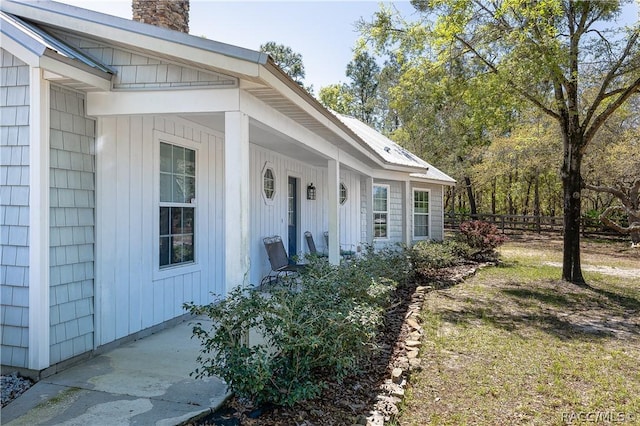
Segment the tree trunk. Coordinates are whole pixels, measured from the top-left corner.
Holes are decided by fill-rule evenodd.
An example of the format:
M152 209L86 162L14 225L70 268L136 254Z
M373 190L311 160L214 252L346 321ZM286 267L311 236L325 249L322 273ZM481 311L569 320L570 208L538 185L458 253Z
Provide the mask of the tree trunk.
M492 180L491 205L491 212L494 216L496 213L496 190L497 182L496 184L496 180L495 176Z
M577 284L586 284L582 274L580 260L580 229L581 207L581 168L582 154L579 148L581 141L571 140L581 138L577 135L569 135L565 141L562 171L564 216L563 268L562 275L563 280Z
M477 209L475 197L472 188L471 181L470 177L466 176L465 175L464 179L468 198L470 207L470 213L472 218L476 218L477 216Z
M536 175L535 179L534 194L534 214L536 222L536 231L539 235L541 231L540 211L540 207L539 184L539 175Z

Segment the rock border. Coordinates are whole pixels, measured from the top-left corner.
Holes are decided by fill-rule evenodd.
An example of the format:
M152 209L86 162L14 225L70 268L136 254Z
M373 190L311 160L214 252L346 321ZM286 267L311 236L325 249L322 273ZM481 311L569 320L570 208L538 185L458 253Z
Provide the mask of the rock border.
M417 286L411 298L400 334L406 337L402 345L402 349L399 356L393 357L387 369L391 374L379 387L380 391L376 398L376 402L373 409L366 418L366 426L382 426L395 419L399 412L399 406L404 397L409 377L412 372L417 371L421 368L421 360L418 355L423 341L424 331L420 323L420 316L426 295L433 290L449 287L459 283L474 275L481 268L496 264L492 262L486 262L472 265L467 269L444 281L435 281L433 285Z

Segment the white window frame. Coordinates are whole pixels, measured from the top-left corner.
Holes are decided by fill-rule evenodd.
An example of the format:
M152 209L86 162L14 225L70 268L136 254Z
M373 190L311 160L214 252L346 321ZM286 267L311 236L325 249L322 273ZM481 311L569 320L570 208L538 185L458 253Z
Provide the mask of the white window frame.
M154 144L153 213L153 281L191 273L202 270L199 259L202 254L202 246L200 242L204 237L200 231L202 229L203 209L198 207L198 198L200 197L203 178L202 154L200 144L169 134L154 130ZM196 173L196 186L195 190L196 196L193 203L168 203L160 201L160 143L165 143L189 149L195 151ZM161 206L193 207L195 224L194 235L194 261L160 267L160 255L159 251L160 233L160 210Z
M265 204L269 205L273 205L277 194L278 180L275 168L270 162L265 162L265 163L260 174L260 190ZM273 176L273 192L271 197L268 197L265 191L265 175L268 169L270 170Z
M431 230L432 232L431 222L432 208L431 210L432 203L431 190L426 188L421 188L417 187L412 189L412 196L411 200L412 208L412 234L413 240L427 240L431 239ZM424 192L428 194L428 213L416 213L415 208L415 192ZM416 220L415 222L416 215L427 216L427 225L428 229L427 236L416 236Z
M372 187L372 210L373 230L373 234L374 240L388 240L390 237L390 202L391 186L388 184L376 184L374 183ZM375 210L375 191L376 187L381 187L386 188L386 211L380 210ZM375 218L376 214L386 214L386 237L379 237L375 236L376 232L375 231Z

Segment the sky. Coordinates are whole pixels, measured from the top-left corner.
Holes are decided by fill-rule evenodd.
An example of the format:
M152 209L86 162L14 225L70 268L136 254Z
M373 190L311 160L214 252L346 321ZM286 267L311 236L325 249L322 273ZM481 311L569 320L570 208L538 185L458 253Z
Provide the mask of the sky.
M354 24L361 19L369 22L380 7L380 1L358 0L345 1L341 0L291 0L285 1L263 0L250 1L238 0L190 0L190 34L258 51L260 45L271 41L291 47L294 52L301 54L306 73L305 86L313 85L314 93L318 93L321 87L336 83L349 81L345 74L346 66L352 59L354 45L359 36ZM57 0L62 2L131 20L131 0ZM414 11L408 0L384 2L398 9L405 18L410 18ZM635 21L638 17L639 0L623 15L623 21Z
M348 80L345 74L346 66L352 59L354 45L359 36L354 24L361 18L369 21L380 6L378 1L263 1L190 0L190 34L254 50L259 50L260 45L271 41L291 47L293 51L301 54L306 73L305 85L313 85L316 95L321 87ZM131 0L57 0L66 3L131 20ZM413 9L408 1L397 1L392 3L404 14L411 14Z

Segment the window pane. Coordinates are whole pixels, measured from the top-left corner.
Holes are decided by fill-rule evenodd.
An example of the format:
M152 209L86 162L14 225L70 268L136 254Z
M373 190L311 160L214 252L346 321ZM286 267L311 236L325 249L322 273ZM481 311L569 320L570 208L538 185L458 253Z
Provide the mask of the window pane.
M270 168L265 170L263 180L263 188L266 198L271 199L273 198L275 187L275 180L273 172Z
M165 172L172 173L172 149L171 145L164 143L160 143L160 171Z
M191 203L194 198L195 200L195 178L191 177L185 177L185 202L187 203Z
M175 236L171 238L171 263L174 264L178 263L182 263L183 253L183 240L182 236Z
M182 213L183 209L178 207L173 207L175 208L171 208L171 234L175 235L176 234L182 234Z
M168 174L160 173L160 202L172 202L172 175Z
M340 204L344 204L346 202L347 198L347 189L345 185L341 183L340 186Z
M195 177L195 150L185 149L185 173L187 176L191 176Z
M182 262L190 262L194 261L194 239L193 235L184 235L182 241L183 245L182 246Z
M386 187L374 186L374 198L382 198L386 199L387 197L387 189Z
M428 215L414 215L414 235L417 237L428 237Z
M161 236L170 235L170 222L169 218L170 212L170 208L166 207L160 207L159 234Z
M170 237L160 237L159 258L159 263L160 267L170 265Z
M178 203L185 203L185 177L178 175L174 175L173 180L173 184L172 201Z
M183 214L183 223L182 232L185 234L194 234L194 214L195 208L182 208Z
M387 211L387 200L385 199L374 199L374 211Z
M385 238L387 237L387 213L374 213L374 237Z
M173 150L173 170L172 170L174 174L185 174L185 160L184 155L185 149L181 147L176 146L172 146Z

